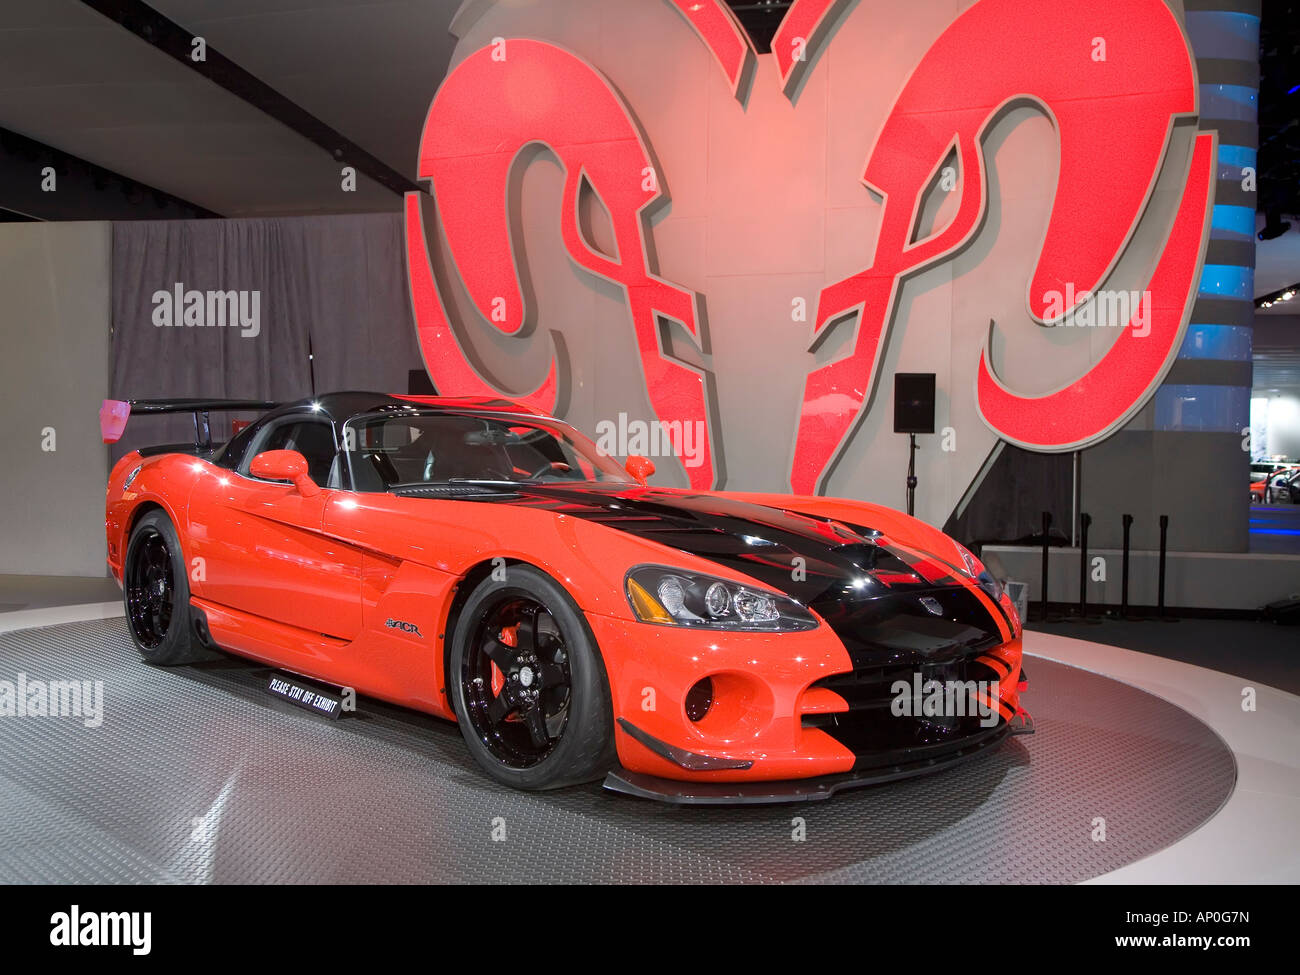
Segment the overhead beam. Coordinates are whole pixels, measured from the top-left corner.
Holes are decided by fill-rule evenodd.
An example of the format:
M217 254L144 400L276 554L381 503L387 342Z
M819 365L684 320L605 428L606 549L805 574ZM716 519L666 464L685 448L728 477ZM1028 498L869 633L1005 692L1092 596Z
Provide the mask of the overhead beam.
M21 220L94 220L183 219L215 217L220 215L200 206L10 130L0 127L0 222L13 222Z
M215 49L203 39L168 18L141 0L80 0L86 5L225 90L283 124L326 151L342 166L350 166L400 196L412 191L423 192L422 188L374 156ZM202 57L198 58L197 41L202 43Z

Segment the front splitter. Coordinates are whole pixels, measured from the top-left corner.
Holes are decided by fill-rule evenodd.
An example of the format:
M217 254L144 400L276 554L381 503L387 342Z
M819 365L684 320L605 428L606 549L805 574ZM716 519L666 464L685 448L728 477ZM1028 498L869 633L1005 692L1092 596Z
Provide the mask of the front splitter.
M1009 735L1033 734L1034 726L1027 714L1022 711L1019 720L1005 723L987 736L943 756L916 763L858 770L815 778L791 780L723 782L696 782L668 779L622 769L609 773L602 784L605 789L622 794L677 805L737 805L797 803L824 800L843 790L891 782L937 772L969 760L997 746Z

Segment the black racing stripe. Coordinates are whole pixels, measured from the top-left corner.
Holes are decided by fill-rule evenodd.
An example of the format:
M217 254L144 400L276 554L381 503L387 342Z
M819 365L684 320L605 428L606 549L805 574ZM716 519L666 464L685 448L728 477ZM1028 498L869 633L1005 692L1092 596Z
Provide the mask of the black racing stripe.
M833 691L848 703L848 711L806 715L801 718L802 727L827 734L854 755L854 770L886 767L936 759L973 748L1005 728L1006 722L996 705L991 713L981 713L978 703L960 694L963 713L925 715L913 695L918 680L923 688L931 681L980 682L991 684L999 679L995 671L973 654L952 661L867 668L823 679L815 685ZM899 713L895 703L909 703L909 712Z
M990 598L994 604L1002 618L1006 623L1008 631L1012 634L1012 638L1014 639L1017 627L1010 613L1002 604L1001 599L993 599L991 595Z
M508 491L488 492L464 500L535 508L592 522L682 551L749 576L765 586L793 597L822 616L848 649L855 666L870 665L879 659L933 661L988 650L1003 643L996 613L970 587L964 573L947 560L912 545L895 544L868 526L847 524L730 498L613 484L546 484L521 484ZM948 576L929 582L913 568L924 558L946 568ZM915 575L917 582L880 582L876 575Z
M679 550L738 571L807 605L829 599L887 596L901 591L921 593L944 586L943 582L885 586L872 579L872 572L906 574L913 570L903 554L869 528L850 528L841 523L738 500L703 495L615 485L521 484L517 490L479 496L468 500L538 508L595 523Z
M829 599L812 604L811 608L823 617L845 646L855 670L887 666L926 666L953 662L995 649L1004 642L997 620L976 594L965 587L954 586L930 591L924 595L902 594L855 600L849 598Z

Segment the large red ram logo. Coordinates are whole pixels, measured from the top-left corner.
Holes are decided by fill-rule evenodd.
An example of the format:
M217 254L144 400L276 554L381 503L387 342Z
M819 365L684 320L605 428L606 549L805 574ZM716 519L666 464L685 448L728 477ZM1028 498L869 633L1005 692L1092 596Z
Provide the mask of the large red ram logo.
M856 315L856 333L847 355L807 373L790 475L794 491L815 494L871 400L904 280L959 253L976 236L985 216L988 191L982 137L1004 111L1033 103L1051 119L1059 139L1060 165L1050 218L1027 292L1029 314L1043 325L1057 324L1077 312L1107 280L1142 219L1167 153L1175 120L1196 115L1197 91L1191 56L1180 25L1163 0L979 0L942 32L906 80L866 159L861 182L884 203L872 265L821 290L809 347L834 323ZM430 181L449 258L481 318L506 335L528 333L535 315L521 286L512 221L513 180L534 147L546 147L558 158L566 179L559 223L572 262L624 288L650 403L670 431L692 422L707 430L709 386L700 370L669 356L661 322L674 320L701 342L701 297L656 275L647 214L665 200L658 165L631 109L598 68L553 43L510 38L506 61L492 45L468 55L448 75L430 107L421 146L419 176ZM997 379L987 345L975 378L979 414L999 437L1031 449L1062 452L1097 442L1122 425L1150 397L1173 361L1190 310L1212 201L1213 135L1196 136L1182 194L1150 276L1142 330L1127 327L1088 372L1047 395L1020 395ZM777 83L793 99L802 74L843 4L833 0L795 0L772 42L778 79L752 76L756 59L750 41L722 0L672 0L712 52L735 93L745 84ZM416 320L426 364L439 391L449 395L506 393L470 363L451 331L446 301L431 268L419 195L406 199L408 267ZM922 234L921 203L944 167L956 166L961 195L947 224ZM616 255L592 246L579 219L579 197L593 191L610 216ZM540 387L520 397L550 412L559 408L563 346L557 334L550 371ZM714 486L717 444L704 443L704 462L686 471L694 487ZM1105 58L1088 57L1103 38Z

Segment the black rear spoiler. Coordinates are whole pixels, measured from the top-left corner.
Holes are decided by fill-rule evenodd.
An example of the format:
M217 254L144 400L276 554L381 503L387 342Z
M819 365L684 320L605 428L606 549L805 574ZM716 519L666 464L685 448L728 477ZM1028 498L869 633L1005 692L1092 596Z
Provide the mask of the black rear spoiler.
M127 421L132 414L153 415L192 413L194 422L196 450L210 450L212 446L209 412L264 412L281 405L272 401L251 400L185 398L168 399L104 400L100 412L101 433L105 444L116 443L122 436Z

